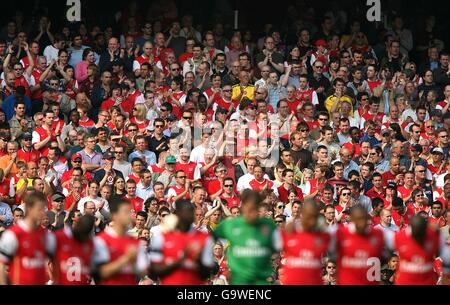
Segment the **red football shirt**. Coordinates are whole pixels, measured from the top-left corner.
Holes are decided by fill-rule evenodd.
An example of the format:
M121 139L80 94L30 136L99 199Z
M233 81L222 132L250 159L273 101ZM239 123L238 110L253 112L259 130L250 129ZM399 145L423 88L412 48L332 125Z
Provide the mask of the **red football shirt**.
M396 248L399 254L399 264L395 283L399 285L432 285L436 284L435 274L433 269L434 265L434 257L439 248L439 231L435 232L429 229L427 230L424 245L420 245L412 236L410 227L396 233L394 240Z
M56 239L56 246L54 258L55 278L54 280L55 284L64 285L89 285L90 271L94 250L94 243L91 239L85 242L80 242L73 237L71 229L66 228L55 233Z
M165 276L160 277L161 285L203 285L207 283L200 276L199 271L198 260L201 259L204 266L211 266L213 263L212 250L213 240L209 234L195 230L187 232L174 231L172 232L155 234L152 240L151 253L150 258L152 263L157 263L168 264L178 260L183 253L186 255L182 266L171 273Z
M342 285L378 285L378 281L367 276L371 267L369 263L371 258L379 258L382 256L384 244L384 236L383 231L378 229L369 227L364 234L357 234L354 224L345 225L339 225L333 235L334 243L336 244L337 262L337 270L339 270L337 277L337 283Z
M53 254L52 251L54 248L54 235L41 227L34 229L27 226L25 222L21 221L19 223L3 233L1 240L0 259L4 264L9 264L9 273L10 283L14 285L44 285L48 280L46 269L47 265L47 256Z
M282 233L283 248L285 261L283 269L283 274L282 283L288 285L322 285L322 263L321 259L323 254L328 250L330 239L330 234L323 232L309 232L301 231L290 234L286 232Z

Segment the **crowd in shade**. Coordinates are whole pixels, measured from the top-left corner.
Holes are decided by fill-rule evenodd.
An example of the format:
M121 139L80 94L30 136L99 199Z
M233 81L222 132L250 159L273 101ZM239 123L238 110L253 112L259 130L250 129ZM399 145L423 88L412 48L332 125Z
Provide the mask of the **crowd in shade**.
M116 13L111 24L98 24L93 20L63 24L43 8L30 19L19 11L1 21L0 46L0 284L138 284L143 285L188 284L385 284L447 284L450 272L450 142L450 57L446 33L441 31L435 15L424 16L422 27L409 28L406 17L395 13L382 22L368 23L363 13L358 19L337 6L326 12L310 10L301 4L289 6L282 24L267 22L260 30L234 29L232 16L201 25L192 14L178 9L176 1L154 1L146 11L134 1Z

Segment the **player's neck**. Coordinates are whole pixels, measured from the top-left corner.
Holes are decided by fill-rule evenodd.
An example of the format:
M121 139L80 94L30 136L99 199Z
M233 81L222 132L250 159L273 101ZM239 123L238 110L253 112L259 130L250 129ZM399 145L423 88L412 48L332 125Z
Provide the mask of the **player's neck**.
M39 226L36 221L31 218L26 218L25 217L24 222L28 228L31 228L29 229L34 230L38 228Z
M111 227L112 229L118 236L124 236L126 231L124 227L117 224L115 224Z

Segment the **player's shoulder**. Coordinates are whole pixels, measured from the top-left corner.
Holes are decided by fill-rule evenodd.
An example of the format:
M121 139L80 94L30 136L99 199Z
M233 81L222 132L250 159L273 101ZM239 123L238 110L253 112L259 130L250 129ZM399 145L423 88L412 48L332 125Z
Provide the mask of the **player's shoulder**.
M261 217L263 218L259 218L259 224L263 226L269 225L267 226L269 226L273 229L277 228L276 227L275 223L270 219L269 218Z

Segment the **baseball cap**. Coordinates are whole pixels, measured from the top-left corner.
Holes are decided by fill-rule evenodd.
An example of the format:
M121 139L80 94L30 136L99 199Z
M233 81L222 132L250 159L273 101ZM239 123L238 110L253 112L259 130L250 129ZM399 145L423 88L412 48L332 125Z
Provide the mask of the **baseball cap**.
M116 60L112 62L112 66L124 66L124 61L121 59L117 59L119 60Z
M411 145L410 148L411 151L416 151L420 153L423 151L422 148L422 146L418 144L413 144L415 145Z
M432 115L430 116L442 117L443 115L442 110L440 109L433 109L430 114Z
M365 59L375 59L372 52L368 51L366 52L365 52L363 56L364 56Z
M386 128L385 128L381 130L381 135L388 134L390 134L390 130Z
M111 132L110 137L113 141L113 139L118 139L122 138L122 136L119 132L115 131L114 131L112 132Z
M316 40L315 44L317 47L320 46L325 46L323 47L327 46L327 42L323 39L320 39Z
M25 139L29 140L27 139L32 139L32 134L30 132L26 132L22 134L22 139L27 140Z
M76 153L72 155L71 160L71 161L75 161L77 159L82 159L81 155L78 153Z
M391 181L391 182L388 183L386 187L387 188L395 190L397 190L397 185L396 183Z
M174 156L170 155L166 157L165 162L167 164L175 164L176 162L176 158Z
M439 153L443 155L444 153L443 149L439 147L436 147L432 149L431 153L434 154L439 154Z
M106 159L111 160L109 159L114 159L113 153L112 155L110 152L105 152L102 157L102 159Z
M168 121L173 121L171 122L176 121L177 121L177 117L173 114L169 114L167 118Z
M65 195L60 192L55 192L52 196L52 198L51 196L52 201L61 201L65 199L66 199Z

